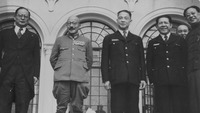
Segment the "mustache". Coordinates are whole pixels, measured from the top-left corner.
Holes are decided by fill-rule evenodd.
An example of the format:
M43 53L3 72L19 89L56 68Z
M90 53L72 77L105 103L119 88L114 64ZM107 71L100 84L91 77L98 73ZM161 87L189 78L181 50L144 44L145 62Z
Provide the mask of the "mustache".
M74 27L70 27L69 30L74 30L75 28Z

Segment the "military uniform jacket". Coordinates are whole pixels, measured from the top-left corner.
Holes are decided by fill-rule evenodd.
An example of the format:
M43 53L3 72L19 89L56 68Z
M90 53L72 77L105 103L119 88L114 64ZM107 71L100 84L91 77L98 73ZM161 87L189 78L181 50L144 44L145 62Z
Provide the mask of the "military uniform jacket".
M78 36L75 38L73 38L68 35L65 36L59 37L58 37L55 42L54 47L53 45L52 52L50 58L50 62L55 72L54 73L54 81L73 81L84 82L88 82L89 78L88 73L87 73L92 66L92 59L93 57L92 52L92 48L90 39L86 38L82 36Z
M174 34L171 34L167 42L164 42L161 36L160 35L157 37L149 41L147 52L147 70L150 81L150 82L155 84L156 85L186 85L186 80L187 82L186 75L186 62L187 58L186 43L184 39Z
M21 38L18 38L14 30L14 26L13 28L4 30L0 32L0 65L1 69L0 80L0 84L1 84L5 77L7 72L11 66L15 63L16 63L20 66L21 66L24 72L24 75L29 83L32 90L32 98L34 95L34 82L33 78L34 76L38 78L39 78L40 68L40 50L39 39L37 35L31 32L27 29L26 30L24 34L23 34Z
M139 84L141 80L145 80L145 70L144 51L142 41L140 37L128 32L128 37L127 35L126 39L123 37L119 31L118 31L113 34L108 35L104 38L103 42L102 55L101 66L102 78L103 82L110 81L112 85L113 84L124 83L132 83L137 85Z

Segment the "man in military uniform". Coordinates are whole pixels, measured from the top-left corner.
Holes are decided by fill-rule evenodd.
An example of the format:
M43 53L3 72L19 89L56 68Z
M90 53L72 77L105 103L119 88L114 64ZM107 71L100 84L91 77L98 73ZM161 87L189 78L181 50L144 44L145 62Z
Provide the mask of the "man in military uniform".
M155 91L154 95L155 101L155 113L188 113L187 108L187 102L188 104L187 97L187 87L186 66L186 59L187 57L186 44L185 40L181 37L175 34L170 33L170 29L172 28L172 20L170 16L166 15L161 15L163 16L159 16L156 20L156 26L160 34L155 38L149 41L147 52L147 70L150 81L150 83L154 84Z
M117 13L118 17L117 21L119 28L120 29L113 34L111 34L106 36L103 41L101 69L102 73L102 79L106 89L111 91L111 112L114 113L139 113L138 101L139 99L139 87L144 88L146 84L145 79L146 79L145 72L145 67L144 52L143 45L141 37L135 35L131 33L128 29L131 22L131 12L130 12L126 10L122 10Z
M83 99L85 99L86 98L89 91L87 84L89 82L89 78L88 71L91 69L92 65L92 48L90 39L87 38L79 35L78 30L80 26L80 21L78 17L76 16L71 16L67 21L67 25L68 31L67 35L63 36L57 38L53 47L52 52L50 58L50 62L55 72L54 75L54 83L53 94L57 101L57 112L55 113L65 113L69 102L72 107L73 113L82 113Z

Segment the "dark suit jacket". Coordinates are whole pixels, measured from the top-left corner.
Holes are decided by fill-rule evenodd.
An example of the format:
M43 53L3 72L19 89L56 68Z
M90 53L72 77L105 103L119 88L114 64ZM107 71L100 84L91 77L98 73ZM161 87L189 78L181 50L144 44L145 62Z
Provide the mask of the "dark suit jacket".
M168 41L166 42L165 43L160 35L154 39L153 39L150 41L149 42L147 52L147 70L150 81L150 82L155 84L156 85L186 85L186 80L187 82L186 75L186 68L187 50L186 43L184 39L174 34L171 34Z
M137 85L139 84L141 80L145 80L145 69L144 52L142 40L140 37L133 34L129 32L128 35L125 41L125 38L121 35L119 31L118 31L113 34L108 35L104 38L103 42L102 55L101 65L102 77L103 82L110 81L111 83L112 84L125 83L129 82Z
M187 52L188 50L189 55L188 53L188 65L187 63L188 67L187 66L188 70L188 74L190 74L190 73L200 69L200 23L196 23L198 24L195 24L195 26L192 26L192 31L191 29L188 35L187 34L186 40L188 47Z
M20 66L23 68L24 74L32 90L32 97L31 95L32 99L34 95L34 83L33 76L37 77L38 78L39 77L40 67L40 52L39 39L37 35L31 32L27 29L20 39L19 40L14 30L14 28L10 29L7 29L0 32L0 65L1 69L0 80L0 86L6 75L7 71L14 63L19 62Z

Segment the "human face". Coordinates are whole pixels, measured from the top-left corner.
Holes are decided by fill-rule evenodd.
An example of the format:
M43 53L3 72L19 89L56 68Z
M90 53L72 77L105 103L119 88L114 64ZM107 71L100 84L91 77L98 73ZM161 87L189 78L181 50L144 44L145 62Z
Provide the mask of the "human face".
M21 9L19 10L18 10L17 14L14 16L15 24L20 27L22 28L23 27L27 26L28 22L30 18L29 12L25 9Z
M75 16L72 16L71 18L70 16L67 22L67 26L68 30L69 33L74 35L74 34L78 33L79 28L80 26L79 22L79 18Z
M185 38L189 31L188 27L185 25L181 25L179 26L178 26L177 30L177 34L182 37Z
M185 15L187 20L190 24L192 24L200 22L200 13L198 12L197 11L195 8L190 8L186 11Z
M171 28L172 28L172 24L170 23L168 18L164 17L161 17L158 21L157 26L156 26L158 30L160 33L161 34L165 35L169 33Z
M127 30L129 26L131 21L132 21L131 18L128 13L124 12L120 12L122 13L119 13L117 21L119 28L119 29L123 30Z

